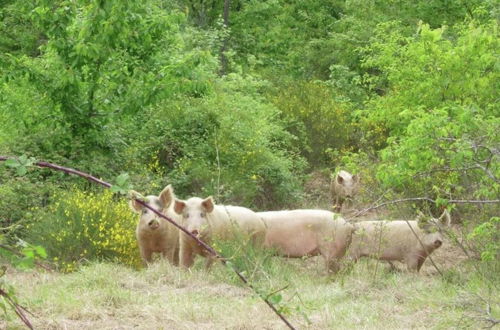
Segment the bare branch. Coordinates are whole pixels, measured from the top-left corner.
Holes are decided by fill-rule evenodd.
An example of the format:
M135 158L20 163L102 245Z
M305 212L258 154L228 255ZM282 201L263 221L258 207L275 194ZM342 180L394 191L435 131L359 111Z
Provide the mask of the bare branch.
M479 163L481 162L481 161L478 161L477 163L471 166L467 167L457 168L445 167L433 169L428 171L420 172L413 176L413 178L424 176L425 176L431 173L438 172L465 172L470 170L479 169L485 172L487 176L491 179L496 182L500 181L491 171ZM487 163L491 160L488 159L483 161L482 162Z
M418 201L425 201L436 204L436 200L434 200L428 197L416 197L412 198L407 198L389 201L377 205L371 206L358 212L349 218L355 218L371 210L377 209L384 206L405 202ZM490 200L456 200L450 199L452 200L446 200L446 203L453 204L491 204L500 203L500 199Z
M29 320L24 313L27 312L29 313L27 309L20 305L5 291L0 288L0 296L4 297L4 298L14 309L14 311L25 325L30 329L34 329L32 325Z

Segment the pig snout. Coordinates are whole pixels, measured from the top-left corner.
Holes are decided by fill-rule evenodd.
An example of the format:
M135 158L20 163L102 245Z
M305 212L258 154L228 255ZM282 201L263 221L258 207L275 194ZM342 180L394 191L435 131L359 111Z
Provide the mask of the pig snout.
M194 230L190 230L190 233L195 236L198 237L199 235L199 231L196 229L192 229Z
M436 239L434 242L434 246L437 248L438 248L442 245L442 241L440 239Z
M158 221L159 220L154 219L150 221L149 221L148 225L150 228L154 230L158 228L160 225Z

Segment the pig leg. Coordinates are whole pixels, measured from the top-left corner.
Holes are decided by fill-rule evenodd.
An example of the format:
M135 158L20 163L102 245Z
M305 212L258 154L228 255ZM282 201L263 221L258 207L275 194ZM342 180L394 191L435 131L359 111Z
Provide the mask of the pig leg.
M206 270L210 270L210 269L212 265L215 260L216 259L211 256L207 256L206 259L205 268Z
M421 268L426 258L427 257L419 256L417 266L417 271L418 273Z
M418 265L419 261L417 256L412 256L408 258L406 262L408 270L409 271L414 272L418 272L419 270L419 269Z
M186 268L188 268L192 266L194 262L194 255L192 247L186 242L185 241L181 239L180 250L179 258L180 258L181 265Z
M153 253L151 249L143 247L140 244L140 254L143 261L146 265L152 262L152 253Z
M406 262L409 271L419 272L419 271L423 264L426 258L427 257L419 254L416 254L409 257L408 257Z
M335 196L334 200L333 211L339 213L340 213L341 209L342 203L339 196Z
M336 199L336 203L334 209L335 212L339 213L341 212L344 201L344 198L343 198L339 196L337 196Z
M168 260L170 264L175 265L175 255L176 249L173 247L169 247L165 249L164 249L162 253L163 257Z
M320 251L324 258L327 274L330 273L336 273L340 269L337 258L336 257L334 253L330 253L329 251Z
M338 272L340 268L338 261L336 258L326 258L325 256L325 263L327 274L329 273L333 273L334 274Z
M180 252L178 247L176 247L172 250L174 250L173 255L173 265L175 266L179 266L179 254Z

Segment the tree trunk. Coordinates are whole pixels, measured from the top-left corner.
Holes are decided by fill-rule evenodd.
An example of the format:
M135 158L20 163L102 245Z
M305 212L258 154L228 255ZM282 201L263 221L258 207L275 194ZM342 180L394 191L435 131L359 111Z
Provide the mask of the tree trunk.
M226 34L222 43L221 49L220 52L220 68L219 75L222 76L226 75L227 73L228 62L225 53L227 50L228 40L229 36ZM230 6L231 0L224 0L223 18L224 28L225 29L229 28L229 22Z

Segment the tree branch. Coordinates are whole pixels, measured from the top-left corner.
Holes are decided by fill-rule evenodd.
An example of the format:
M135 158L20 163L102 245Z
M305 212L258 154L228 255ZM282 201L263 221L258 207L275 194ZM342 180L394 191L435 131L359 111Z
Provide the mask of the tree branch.
M436 204L436 200L434 200L428 197L415 197L413 198L407 198L389 201L372 206L357 212L351 218L355 218L369 211L385 206L404 202L419 201L426 201L431 203ZM500 199L492 200L455 200L446 200L447 203L452 204L489 204L500 203Z

